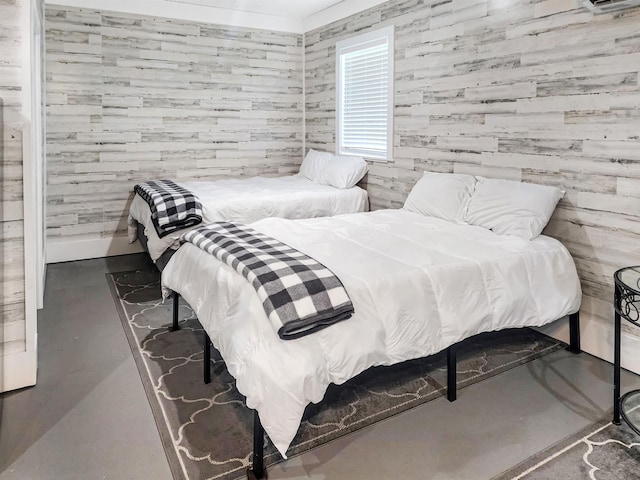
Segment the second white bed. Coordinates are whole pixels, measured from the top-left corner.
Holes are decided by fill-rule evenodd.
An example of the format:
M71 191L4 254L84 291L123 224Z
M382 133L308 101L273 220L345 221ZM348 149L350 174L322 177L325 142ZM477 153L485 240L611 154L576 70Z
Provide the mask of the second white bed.
M178 181L179 185L194 193L202 203L203 211L203 224L221 221L230 221L240 223L251 223L263 218L274 217L295 219L328 216L345 213L362 212L368 209L367 192L356 186L344 189L337 188L312 181L300 175L279 177L254 177L238 179L223 179L212 181ZM183 229L160 239L153 225L149 206L139 195L135 195L130 207L128 220L129 230L129 243L135 242L137 235L136 222L143 226L151 259L156 262L166 250L177 247L179 238L188 229Z
M580 285L573 260L561 243L549 237L541 236L532 241L495 234L481 227L462 225L402 210L382 210L376 212L292 221L272 218L255 222L253 227L311 256L332 270L342 281L354 305L355 313L351 318L303 338L285 341L280 339L267 317L252 286L230 267L191 244L184 244L168 263L162 275L163 288L178 292L191 306L222 356L249 408L257 410L265 430L283 456L298 429L306 404L321 401L329 383L341 384L373 365L388 365L436 353L474 334L512 327L541 326L578 310L581 298Z

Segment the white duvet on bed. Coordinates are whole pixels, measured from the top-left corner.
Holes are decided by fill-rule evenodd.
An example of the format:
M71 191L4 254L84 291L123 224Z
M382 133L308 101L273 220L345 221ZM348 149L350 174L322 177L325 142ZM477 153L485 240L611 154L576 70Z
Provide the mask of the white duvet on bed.
M355 314L349 319L297 340L281 340L267 318L252 287L242 276L191 244L185 244L171 259L162 274L163 287L180 293L195 311L201 323L222 355L249 407L257 410L264 428L279 451L284 455L299 426L306 404L321 401L329 383L341 384L373 365L387 365L436 353L461 340L477 333L511 327L540 326L577 311L581 300L581 290L574 263L566 249L555 239L543 236L531 241L495 234L481 227L460 225L402 210L382 210L374 212L294 221L270 218L254 223L252 227L310 255L328 267L341 279L354 305Z
M279 177L254 177L239 179L222 179L214 181L181 181L176 183L196 194L203 206L203 224L227 220L240 223L249 223L268 217L293 218L308 218L365 211L368 207L366 191L358 187L341 189L319 184L298 175ZM135 195L129 210L128 226L129 242L133 243L137 237L135 221L143 225L148 239L148 249L152 260L156 261L166 250L175 246L179 238L187 229L159 238L152 223L149 206L139 195Z

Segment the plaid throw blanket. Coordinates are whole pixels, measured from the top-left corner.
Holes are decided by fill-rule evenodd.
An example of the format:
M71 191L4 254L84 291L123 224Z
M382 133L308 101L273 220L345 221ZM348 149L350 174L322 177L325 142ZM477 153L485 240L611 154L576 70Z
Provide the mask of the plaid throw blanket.
M169 180L159 180L139 184L134 187L134 191L147 202L150 208L152 221L158 235L161 238L178 230L193 226L202 222L202 205L194 194L173 182Z
M278 333L281 339L294 339L314 332L350 317L354 311L352 304L341 282L331 271L309 256L247 226L225 222L199 227L182 235L182 242L190 242L233 268L250 282L256 291L268 317L278 328Z

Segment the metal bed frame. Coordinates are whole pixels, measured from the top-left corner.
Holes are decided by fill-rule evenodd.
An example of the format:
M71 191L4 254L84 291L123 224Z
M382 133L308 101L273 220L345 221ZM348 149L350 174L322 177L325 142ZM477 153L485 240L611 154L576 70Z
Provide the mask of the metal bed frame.
M170 259L177 250L169 248L153 263L161 273L164 268ZM148 239L144 232L145 229L143 225L136 221L137 238L143 248L147 254L149 254L148 243Z
M253 431L253 443L252 466L247 469L247 480L267 480L267 470L264 464L264 429L260 421L257 410L254 410ZM455 401L457 397L456 372L457 352L462 342L469 339L465 339L446 348L447 366L447 399L451 402ZM567 350L575 354L581 353L580 338L579 311L569 315L570 340ZM203 328L204 334L203 351L204 349L203 374L204 383L208 385L211 381L211 351L212 343L207 332ZM171 331L179 330L179 304L180 296L175 290L172 294L173 306L173 311Z

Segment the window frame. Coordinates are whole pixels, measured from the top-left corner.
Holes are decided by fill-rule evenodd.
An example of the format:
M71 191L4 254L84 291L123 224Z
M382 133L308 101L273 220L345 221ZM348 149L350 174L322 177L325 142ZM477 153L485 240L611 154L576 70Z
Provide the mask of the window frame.
M387 162L393 160L394 118L394 24L386 27L381 28L336 42L336 155L347 155L360 156L374 161ZM344 97L343 56L375 46L376 42L385 43L387 44L387 64L388 68L386 110L387 120L386 155L377 155L372 150L364 148L360 149L343 146L343 107Z

